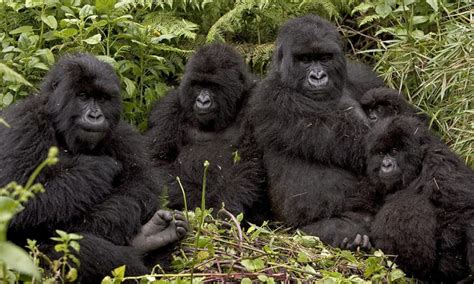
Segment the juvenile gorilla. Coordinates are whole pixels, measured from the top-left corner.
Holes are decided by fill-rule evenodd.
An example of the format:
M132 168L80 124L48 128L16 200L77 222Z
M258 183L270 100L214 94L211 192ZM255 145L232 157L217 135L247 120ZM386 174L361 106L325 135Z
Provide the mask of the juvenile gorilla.
M113 69L108 65L87 54L78 54L63 57L48 74L44 81L39 95L33 95L18 104L6 109L2 114L11 127L0 127L0 188L13 180L24 185L35 168L46 156L50 147L55 146L59 148L59 163L44 170L36 180L45 186L45 191L26 203L24 210L15 216L9 227L9 239L22 246L27 238L36 239L44 251L53 253L51 237L57 229L81 234L84 238L80 242L79 258L81 262L79 273L80 280L86 283L97 283L113 269L125 263L127 275L136 275L150 272L145 265L144 254L166 246L178 240L185 235L188 226L181 215L157 209L157 186L147 169L147 160L140 137L131 127L121 120L120 83Z
M368 166L367 171L370 181L369 194L362 199L373 201L369 205L376 213L371 229L370 239L373 245L388 254L397 254L396 261L403 270L423 280L451 282L460 280L472 274L474 262L473 242L474 220L474 172L461 161L419 121L413 117L400 116L395 118L383 120L375 126L368 137L367 151L368 155Z
M150 129L148 133L153 162L162 174L169 192L170 208L182 209L184 206L182 193L175 177L179 177L186 193L187 205L191 209L200 206L204 170L203 163L206 159L210 162L207 178L206 207L220 209L223 202L227 210L234 214L243 212L248 221L262 221L254 218L258 215L253 209L264 211L262 207L265 199L261 187L264 177L264 170L250 130L246 126L244 118L248 95L254 84L242 58L232 47L221 44L215 44L201 47L187 63L183 80L177 90L171 92L156 105L149 119Z
M288 21L279 31L272 67L267 77L257 87L250 102L251 108L250 117L255 130L255 136L258 143L264 150L264 160L269 180L269 193L273 209L279 219L287 224L319 237L324 241L334 245L341 245L345 234L356 233L358 229L363 235L367 235L369 216L358 212L347 212L346 197L358 190L358 175L364 172L365 159L364 152L364 137L368 129L366 117L359 105L351 98L351 94L346 87L347 75L346 62L337 30L332 24L316 16L307 16ZM357 240L368 246L368 240L365 236Z
M413 116L419 118L420 120L427 121L427 117L419 113L420 111L414 106L407 102L401 93L393 89L381 87L382 88L375 88L368 91L361 97L360 102L361 106L368 117L370 125L373 125L382 119L398 115Z

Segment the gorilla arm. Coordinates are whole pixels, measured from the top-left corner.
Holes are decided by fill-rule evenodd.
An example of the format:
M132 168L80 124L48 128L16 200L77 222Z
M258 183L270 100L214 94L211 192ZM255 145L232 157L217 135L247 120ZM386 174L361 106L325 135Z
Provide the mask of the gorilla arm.
M154 177L147 167L145 153L141 152L144 147L141 137L125 123L120 123L115 132L117 139L111 138L109 147L116 151L112 154L125 165L124 169L120 177L119 184L114 190L115 193L109 197L103 202L94 207L92 211L86 216L81 229L92 231L116 244L124 245L128 245L130 241L140 230L140 226L146 223L154 222L153 220L160 216L150 220L157 210L159 192L157 184ZM170 221L169 218L162 218L166 224L174 228L174 231L170 229L164 232L166 226L162 225L156 233L161 232L168 234L163 239L163 245L168 244L172 240L179 240L178 234L183 235L183 226L180 222ZM184 228L184 234L188 230Z
M150 114L149 123L149 130L146 134L148 138L147 142L150 150L153 164L157 166L171 162L177 157L178 151L178 141L180 141L181 126L180 122L181 118L180 116L182 112L179 101L177 89L170 92L156 104Z
M35 227L41 225L53 228L62 225L66 225L69 220L86 212L95 204L102 201L107 194L112 190L110 186L116 174L120 171L121 165L111 158L97 159L82 154L71 159L70 155L60 150L59 163L51 168L46 168L40 175L36 181L43 184L45 188L45 192L39 194L25 205L24 210L15 216L10 226L20 230L30 230ZM6 115L11 127L0 130L1 137L0 146L0 186L4 186L11 181L15 181L21 184L25 184L29 176L42 160L46 158L49 148L57 144L52 127L47 122L40 97L33 97L23 104L6 110Z
M354 111L342 109L336 104L323 108L319 105L327 102L316 102L298 93L288 93L292 91L282 87L278 88L278 82L270 81L270 84L264 82L253 98L252 120L254 124L256 136L259 145L271 146L278 151L284 152L299 156L305 159L338 165L344 168L361 172L365 165L364 142L364 136L369 129Z

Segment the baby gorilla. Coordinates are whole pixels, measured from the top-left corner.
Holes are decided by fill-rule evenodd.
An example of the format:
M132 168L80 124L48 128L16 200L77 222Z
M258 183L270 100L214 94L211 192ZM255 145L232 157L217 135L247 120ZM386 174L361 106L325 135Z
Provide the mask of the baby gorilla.
M369 135L367 144L369 185L361 201L372 201L367 204L368 208L373 208L375 217L371 227L370 238L374 247L382 249L385 253L398 255L396 261L403 270L418 278L429 281L450 281L461 280L473 272L474 189L474 172L461 161L418 120L413 117L399 116L379 121Z
M97 283L113 269L125 264L127 275L138 275L150 272L144 263L149 260L153 264L154 260L144 258L145 254L167 246L184 237L187 231L187 225L182 214L157 210L157 185L150 172L141 137L121 119L120 82L112 67L87 54L76 54L63 57L50 71L44 81L39 96L30 96L23 101L5 110L2 114L11 127L0 127L0 188L12 181L25 184L37 165L46 157L50 147L55 146L59 148L59 163L46 169L36 179L45 186L45 191L26 203L24 210L17 214L9 225L8 238L20 245L24 245L27 239L35 239L40 244L42 251L54 254L52 238L56 229L80 233L84 237L80 242L80 251L76 252L81 262L79 269L79 280L85 283Z
M182 209L184 205L182 193L175 177L179 177L186 193L187 204L189 208L199 207L201 203L201 190L203 185L204 161L208 160L210 164L207 177L206 204L208 208L220 209L223 202L227 210L234 214L243 212L247 220L259 223L264 212L263 208L265 200L261 188L264 178L264 170L252 136L252 132L245 123L244 116L249 92L254 85L251 74L249 73L241 56L232 47L222 44L215 44L201 47L187 63L183 80L177 90L171 92L157 104L150 116L149 145L154 163L161 174L169 193L171 208Z
M423 115L418 113L421 112L414 106L407 102L401 93L393 89L381 87L382 88L375 88L368 91L364 94L360 100L360 103L368 118L371 125L385 118L399 115L414 116L426 122L427 118Z

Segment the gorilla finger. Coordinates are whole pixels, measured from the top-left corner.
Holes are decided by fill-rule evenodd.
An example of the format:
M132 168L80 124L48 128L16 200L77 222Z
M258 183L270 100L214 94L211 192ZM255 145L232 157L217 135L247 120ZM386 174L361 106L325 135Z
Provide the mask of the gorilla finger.
M348 246L348 239L349 238L345 237L342 242L341 244L341 248L347 248Z
M354 245L356 246L360 246L362 242L362 236L359 234L357 234L353 242Z
M173 216L171 212L167 210L159 210L155 213L155 217L156 216L160 218L166 222L170 222L173 218Z
M181 227L177 227L176 230L176 232L179 238L180 239L184 238L187 234L188 232L185 228Z
M176 226L180 228L184 228L187 232L189 229L189 224L185 221L175 221Z
M370 243L369 237L367 235L363 235L362 247L368 249L370 249L371 244Z
M173 214L175 220L180 220L185 221L186 219L185 214L183 212L176 210L175 211L174 209Z

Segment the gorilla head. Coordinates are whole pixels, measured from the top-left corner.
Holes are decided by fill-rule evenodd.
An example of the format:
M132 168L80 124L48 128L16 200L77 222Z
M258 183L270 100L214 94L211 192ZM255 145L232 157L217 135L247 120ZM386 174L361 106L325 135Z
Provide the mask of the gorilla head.
M48 74L41 88L41 93L47 95L47 111L60 141L65 144L66 148L74 152L91 151L96 147L119 122L121 112L120 89L120 82L112 67L90 55L84 54L76 54L62 57Z
M281 27L278 36L276 46L276 51L273 60L272 67L275 71L280 73L281 79L288 87L299 90L302 93L309 95L318 100L327 100L339 98L345 85L347 75L345 58L340 37L335 27L327 21L317 16L312 15L294 19L289 21Z
M406 101L401 93L393 89L382 87L380 88L375 88L368 91L364 94L360 100L360 103L369 120L372 125L382 119L398 115L415 115L418 111L415 107L411 105ZM419 118L423 120L425 118L419 115Z
M240 55L232 47L222 44L211 44L201 48L194 54L186 65L184 77L179 89L180 103L184 109L189 121L195 122L200 129L217 131L226 128L235 118L242 105L245 93L250 90L253 83L244 61Z
M398 116L393 118L385 119L376 124L367 137L367 147L366 151L368 159L367 166L367 173L371 181L375 183L379 183L387 193L404 188L418 176L421 170L424 151L423 145L427 143L426 126L423 126L421 122L415 118L406 116Z

